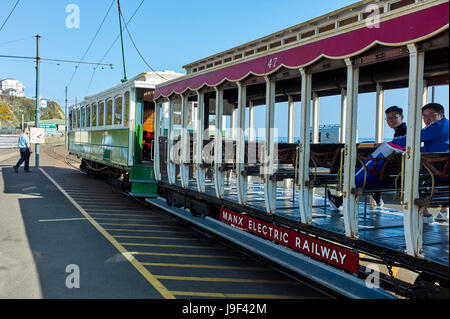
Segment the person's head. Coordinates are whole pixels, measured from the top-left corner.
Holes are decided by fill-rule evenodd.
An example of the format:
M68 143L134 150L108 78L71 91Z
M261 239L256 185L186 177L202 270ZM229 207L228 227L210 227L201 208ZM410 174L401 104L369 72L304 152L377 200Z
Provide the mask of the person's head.
M386 117L386 121L390 128L395 129L402 124L404 117L402 108L401 108L397 106L392 106L385 110Z
M444 108L441 104L435 103L430 103L425 105L422 109L422 117L426 126L434 122L441 120L444 116Z
M29 132L28 128L24 128L23 131L24 134L28 134Z

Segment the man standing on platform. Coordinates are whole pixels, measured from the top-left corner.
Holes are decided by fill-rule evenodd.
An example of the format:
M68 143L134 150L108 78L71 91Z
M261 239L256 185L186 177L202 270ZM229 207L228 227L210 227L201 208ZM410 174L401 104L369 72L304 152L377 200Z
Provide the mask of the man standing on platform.
M29 173L30 172L29 167L29 160L31 152L31 146L29 136L28 137L29 132L28 128L24 128L22 133L19 137L18 141L18 145L20 152L20 158L16 165L14 166L14 170L17 174L18 173L18 169L23 162L25 162L25 164L24 171Z

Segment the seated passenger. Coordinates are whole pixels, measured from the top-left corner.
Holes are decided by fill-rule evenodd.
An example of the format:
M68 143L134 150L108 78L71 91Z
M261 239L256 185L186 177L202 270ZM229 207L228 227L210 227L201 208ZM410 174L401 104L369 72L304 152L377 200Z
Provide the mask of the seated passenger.
M405 122L403 122L404 117L402 108L394 105L390 107L385 110L386 118L387 125L394 130L394 138L404 136L406 135L407 127ZM380 192L376 192L372 194L373 202L371 200L371 206L383 207L384 203Z
M435 103L429 103L422 108L422 116L426 127L421 130L421 140L424 144L423 152L449 152L449 121L445 118L444 109L442 105ZM395 137L392 142L383 144L372 153L370 157L387 156L389 151L392 153L388 146L392 147L393 151L405 151L404 147L406 146L406 136L399 137ZM338 196L332 195L329 190L327 194L331 202L336 208L340 208L343 202L342 196ZM355 174L355 183L356 187L361 186L361 182L364 178L364 166ZM448 207L444 207L436 217L436 221L443 221L448 220ZM377 185L378 179L374 175L367 173L366 185L369 186ZM424 222L428 222L432 221L432 216L425 208L424 215ZM365 165L370 168L370 163L375 161L366 161Z

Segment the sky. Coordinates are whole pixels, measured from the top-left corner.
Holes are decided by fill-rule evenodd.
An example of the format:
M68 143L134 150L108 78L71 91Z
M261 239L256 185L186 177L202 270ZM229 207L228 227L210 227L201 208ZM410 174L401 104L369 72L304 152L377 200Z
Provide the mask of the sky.
M355 0L322 0L318 1L300 0L230 0L226 1L196 0L187 1L173 0L158 1L144 0L122 0L120 4L124 16L127 21L138 6L143 3L129 24L130 32L138 48L151 67L156 70L171 70L184 74L183 65L223 51L352 4ZM101 91L120 83L123 76L123 71L120 41L116 42L108 54L103 57L119 34L117 0L107 0L21 0L0 32L0 55L36 56L36 34L40 35L40 57L80 61L99 62L104 57L103 63L113 64L113 69L99 66L94 72L93 65L79 65L74 75L76 64L70 63L43 62L41 66L40 91L42 98L57 101L64 109L65 87L68 87L68 104L71 105L87 96ZM25 97L35 97L35 64L33 60L0 58L0 79L13 77L25 84ZM373 137L375 130L375 93L359 95L358 122L358 133L360 137ZM139 56L124 30L124 46L127 77L130 78L149 69ZM327 97L320 101L319 124L338 124L340 116L340 97ZM385 108L395 104L407 109L407 89L386 91ZM287 136L287 108L285 103L275 105L281 112L276 112L275 125L280 128L279 136ZM448 86L436 88L436 101L444 105L447 116L449 103ZM1 0L0 27L18 0ZM264 124L264 108L256 108L256 129ZM79 27L73 17L72 5L79 7ZM300 123L300 103L295 104L295 122ZM384 137L392 136L393 132L385 124ZM86 52L106 14L105 20L90 48ZM294 136L299 136L300 127L296 124Z

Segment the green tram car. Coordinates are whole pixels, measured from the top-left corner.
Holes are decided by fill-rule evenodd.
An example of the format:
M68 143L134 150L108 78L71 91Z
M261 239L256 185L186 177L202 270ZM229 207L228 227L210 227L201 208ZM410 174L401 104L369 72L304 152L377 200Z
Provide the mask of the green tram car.
M82 102L69 107L68 116L67 149L69 153L82 159L80 168L94 175L101 175L119 178L122 174L127 190L131 196L140 197L154 197L157 192L157 182L155 178L153 167L153 148L155 127L161 128L160 134L167 135L166 122L163 117L160 123L155 124L155 105L153 99L155 86L167 80L174 79L182 75L171 71L164 71L160 72L144 72L125 82L97 94L85 97ZM168 108L168 104L162 107Z

